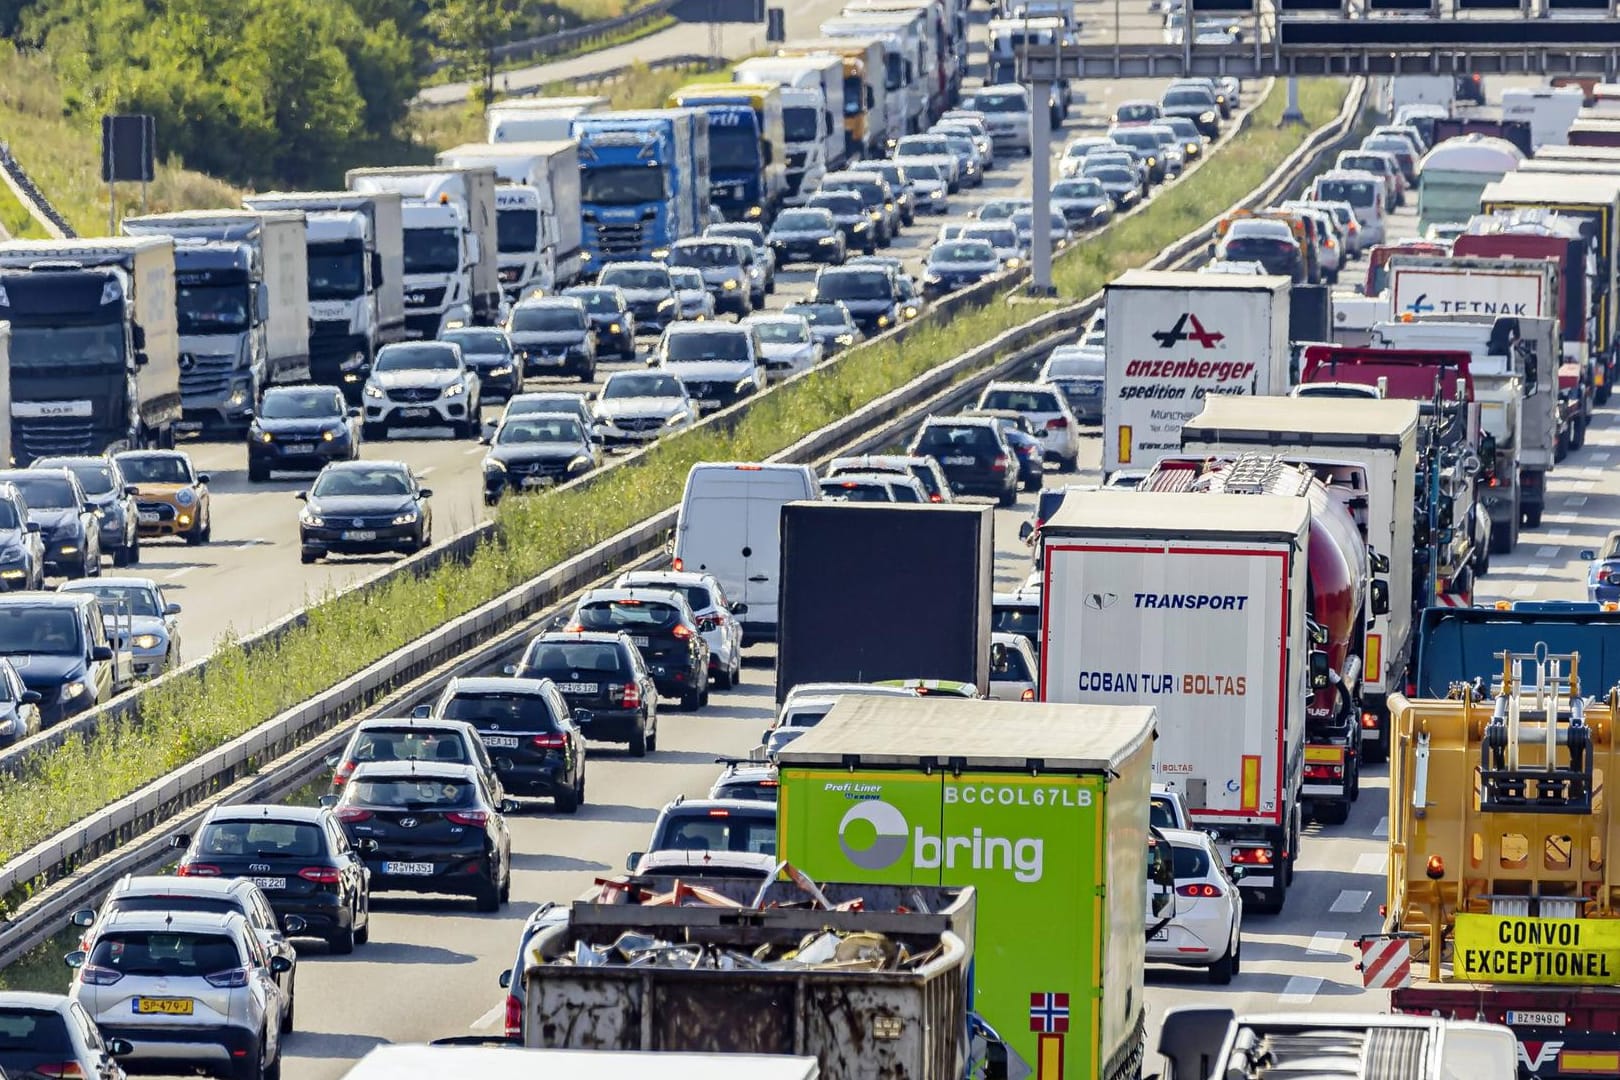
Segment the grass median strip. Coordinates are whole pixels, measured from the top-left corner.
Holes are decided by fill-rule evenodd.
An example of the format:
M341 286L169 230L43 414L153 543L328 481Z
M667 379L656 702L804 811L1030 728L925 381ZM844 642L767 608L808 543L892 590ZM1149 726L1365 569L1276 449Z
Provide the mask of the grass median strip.
M222 642L203 674L189 674L143 692L138 722L112 727L35 756L15 780L0 786L0 861L7 861L83 818L357 673L378 659L675 503L692 463L708 460L759 460L1055 305L993 302L917 326L905 341L883 341L855 348L840 361L758 401L729 434L705 429L672 437L656 445L635 464L608 470L581 487L508 500L498 509L496 535L469 562L444 565L422 576L395 579L373 589L330 596L310 606L306 625L248 653L235 640ZM1309 125L1274 131L1283 92L1280 83L1257 113L1249 130L1237 136L1183 188L1167 190L1141 215L1086 241L1058 261L1057 276L1063 296L1071 301L1092 293L1120 269L1140 263L1256 186L1310 131L1332 119L1343 98L1342 84L1307 82L1301 92Z

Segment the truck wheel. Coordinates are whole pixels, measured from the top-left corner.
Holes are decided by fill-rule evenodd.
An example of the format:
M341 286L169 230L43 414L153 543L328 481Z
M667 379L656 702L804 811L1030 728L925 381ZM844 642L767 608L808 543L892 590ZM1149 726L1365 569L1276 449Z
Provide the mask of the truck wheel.
M1278 887L1267 889L1243 890L1245 907L1262 914L1275 915L1282 911L1286 897L1286 891Z
M1493 522L1490 537L1490 550L1492 554L1511 554L1514 546L1515 535L1518 522L1514 521L1503 523Z
M1350 811L1349 799L1342 799L1329 802L1316 802L1313 807L1313 816L1319 822L1325 825L1342 825L1347 822Z
M1475 548L1473 562L1474 576L1477 578L1488 574L1490 567L1490 557L1491 553L1490 546Z
M1586 421L1577 419L1573 425L1572 429L1571 448L1577 450L1583 448L1586 429Z
M1526 508L1523 515L1525 528L1536 529L1540 527L1542 522L1543 507L1539 505Z

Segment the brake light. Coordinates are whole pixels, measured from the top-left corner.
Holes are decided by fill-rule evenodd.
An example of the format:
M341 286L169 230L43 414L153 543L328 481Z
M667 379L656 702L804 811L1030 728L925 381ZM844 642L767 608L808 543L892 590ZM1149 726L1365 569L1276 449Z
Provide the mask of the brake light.
M933 503L941 503L943 500L941 495L936 493L929 496L929 501Z
M124 978L122 973L116 970L95 965L87 965L80 970L80 982L90 985L103 986L112 985Z
M733 467L738 471L762 471L762 466L758 464L740 464Z
M1232 862L1237 865L1255 865L1266 866L1272 864L1273 856L1270 848L1251 848L1241 847L1233 849Z
M707 811L708 816L713 817L729 817L729 810L722 808L712 808Z
M205 976L205 981L212 986L219 988L240 988L248 985L248 969L244 966L214 973Z
M514 995L509 994L506 998L505 1019L505 1029L507 1037L516 1038L521 1036L522 1004Z
M182 877L215 877L220 876L221 872L219 867L209 864L187 864L183 863L176 869L176 875Z
M1304 768L1304 779L1308 781L1315 780L1341 780L1343 776L1343 766L1324 764L1307 764Z
M1177 895L1190 898L1218 898L1224 895L1224 891L1218 886L1206 883L1195 883L1178 886L1176 890Z
M1026 702L1032 702L1036 700L1035 692L1033 688L1027 688L1022 691L1020 700Z
M1008 458L1004 455L997 455L992 462L991 467L992 471L1005 471L1008 463Z
M581 623L576 621L570 623L563 628L563 632L569 632L574 633L583 632L584 629Z
M31 1067L31 1072L39 1076L59 1080L81 1080L85 1075L79 1063L70 1061L57 1063L37 1064Z
M672 561L672 568L676 571L682 571L684 568L684 560L679 557L675 557Z
M677 623L672 630L673 636L682 640L689 640L694 636L694 632L688 625Z
M567 742L565 735L557 733L555 734L542 734L532 736L531 741L532 745L540 749L565 749Z
M467 826L481 828L487 826L489 819L489 814L485 811L478 810L476 811L459 811L447 813L445 818L452 823Z
M333 781L333 786L342 786L353 773L357 763L353 761L343 761L334 772Z
M298 872L298 877L309 882L320 884L334 885L339 883L341 879L340 871L335 868L327 867L305 867Z
M1067 418L1059 417L1047 421L1045 426L1049 430L1062 430L1067 429L1068 425Z
M1375 730L1378 725L1378 718L1376 714L1368 711L1363 711L1361 715L1361 726L1363 730ZM1416 688L1409 687L1407 692L1410 696Z
M1610 573L1609 569L1606 567L1601 567L1597 570L1596 579L1600 583L1605 582L1609 579Z
M639 687L635 684L625 684L620 707L627 708L639 708L641 704L641 697Z
M373 817L372 811L352 806L338 808L337 816L342 823L357 823L369 820Z

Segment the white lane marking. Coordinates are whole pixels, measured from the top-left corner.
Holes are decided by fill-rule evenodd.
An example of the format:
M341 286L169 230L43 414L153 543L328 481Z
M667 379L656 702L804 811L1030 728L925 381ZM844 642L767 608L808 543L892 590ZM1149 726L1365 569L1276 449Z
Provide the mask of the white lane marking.
M1537 548L1536 554L1538 558L1552 558L1557 556L1560 550L1557 545L1544 545Z
M1387 852L1367 852L1358 857L1353 869L1353 874L1374 877L1382 877L1386 874L1388 858Z
M1549 564L1543 563L1535 563L1523 569L1525 573L1532 576L1544 576L1550 572L1550 568Z
M481 445L471 447L463 451L465 457L487 452L486 448Z
M1370 891L1362 890L1350 890L1342 890L1330 908L1330 912L1342 914L1359 914L1370 899L1371 895Z
M469 1025L469 1030L476 1032L493 1031L497 1025L504 1020L505 1004L504 1002L493 1007L486 1013Z
M1529 583L1520 583L1515 585L1511 591L1511 595L1516 598L1524 598L1533 596L1537 587Z
M1549 530L1548 537L1555 538L1567 538L1570 534L1570 530L1566 528L1557 528Z
M1323 982L1323 978L1297 975L1289 978L1281 994L1278 999L1279 1003L1296 1004L1309 1004L1314 998Z
M178 577L191 572L198 568L194 565L185 565L177 568L169 572L169 577Z
M414 471L418 477L425 477L431 474L435 471L436 466L429 465Z
M1587 480L1581 480L1570 483L1569 487L1574 491L1579 492L1589 492L1593 490L1595 486L1595 481Z
M1609 461L1611 455L1606 451L1594 451L1589 456L1589 460L1600 463Z
M1545 520L1549 522L1572 525L1581 523L1579 515L1559 513L1561 514L1549 514L1545 516ZM1566 534L1568 530L1563 530ZM1557 535L1556 531L1553 535Z
M1561 497L1567 507L1580 507L1585 505L1587 501L1587 496L1583 495L1566 495Z
M1347 935L1343 932L1333 931L1319 931L1313 935L1306 951L1308 955L1340 955L1342 945Z
M1389 818L1385 816L1380 818L1373 832L1373 838L1383 839L1388 837L1389 833Z

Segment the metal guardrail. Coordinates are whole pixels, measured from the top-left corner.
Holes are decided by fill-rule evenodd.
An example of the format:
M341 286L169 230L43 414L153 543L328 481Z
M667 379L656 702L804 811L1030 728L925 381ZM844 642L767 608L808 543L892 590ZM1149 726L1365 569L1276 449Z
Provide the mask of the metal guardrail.
M726 58L702 54L682 54L680 55L652 59L639 64L625 65L578 76L569 81L570 85L592 84L597 85L618 81L631 75L640 70L678 69L699 72L709 72L721 69L729 62ZM522 97L539 95L545 86L536 86L510 91L507 97Z
M575 52L578 48L619 32L640 27L669 13L678 0L656 0L654 2L614 18L591 23L498 46L492 51L497 61L542 59ZM431 62L427 69L431 74L454 64L453 60L439 59Z
M317 770L325 745L342 737L333 730L379 705L385 708L422 692L426 684L444 676L443 667L465 668L533 625L536 616L565 597L659 549L677 514L673 507L625 531L379 661L346 680L44 842L0 868L0 896L25 888L30 892L0 933L0 965L61 930L65 912L88 901L124 873L163 860L165 848L154 829L176 830L217 801L251 801L294 789ZM810 462L866 432L851 452L882 444L917 408L936 409L935 398L956 399L1057 344L1082 326L1103 301L1100 291L1075 304L1043 314L940 366L772 456L773 460ZM1240 206L1266 205L1291 192L1317 161L1353 135L1366 95L1365 80L1356 81L1339 116L1286 158ZM1216 218L1166 248L1146 264L1151 268L1181 268L1198 262L1215 232ZM950 297L892 335L902 337L915 326L948 319L955 310L1007 289L1011 274ZM437 558L452 557L447 550L470 551L494 525L473 528L448 542ZM736 422L748 401L706 419L705 423ZM260 633L285 632L302 612ZM395 572L421 572L406 565L372 577L367 586ZM986 359L1002 358L983 369Z
M46 231L53 239L69 239L77 236L71 225L52 205L12 153L8 143L0 140L0 177L25 209Z

